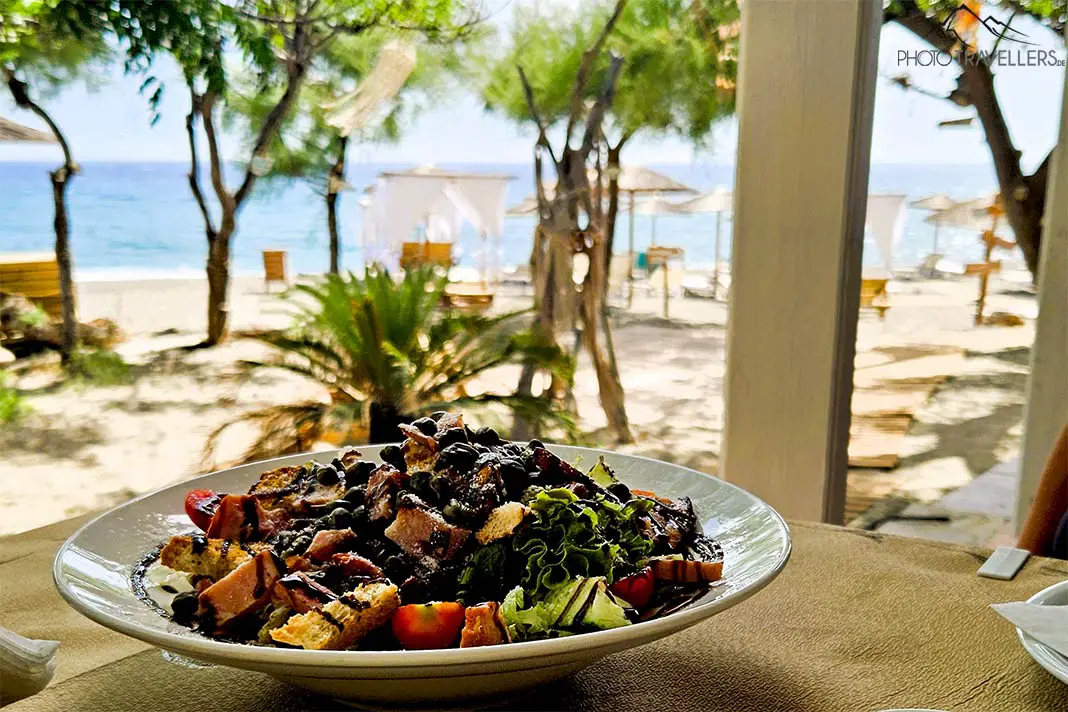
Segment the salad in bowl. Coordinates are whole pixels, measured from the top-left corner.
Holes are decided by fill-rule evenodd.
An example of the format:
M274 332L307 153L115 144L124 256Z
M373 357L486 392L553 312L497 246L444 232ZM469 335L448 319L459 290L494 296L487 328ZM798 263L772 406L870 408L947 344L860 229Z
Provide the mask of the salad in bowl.
M144 602L176 622L213 639L250 645L311 650L422 650L492 646L624 627L681 610L722 580L724 550L704 533L689 498L667 499L647 490L629 489L604 461L569 464L535 440L525 444L503 441L493 429L467 427L460 415L442 412L403 426L404 443L380 449L379 462L363 459L357 449L344 450L330 462L283 466L264 473L244 493L191 490L184 508L198 531L173 536L134 568L133 589Z

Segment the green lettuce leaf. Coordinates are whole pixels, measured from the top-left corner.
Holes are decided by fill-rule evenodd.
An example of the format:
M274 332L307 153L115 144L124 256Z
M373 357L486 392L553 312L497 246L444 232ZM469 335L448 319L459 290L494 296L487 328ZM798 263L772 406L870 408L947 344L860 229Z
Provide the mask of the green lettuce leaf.
M604 457L600 456L597 464L588 472L588 476L597 484L606 488L618 483L618 480L605 462Z
M510 567L510 547L504 542L498 541L474 550L463 562L457 580L457 599L466 605L473 605L480 602L499 600L505 591L506 581L510 578L508 572Z
M603 577L576 579L554 589L540 601L529 607L525 607L529 599L521 587L517 587L508 594L501 606L500 612L514 639L520 640L541 637L566 635L590 629L608 629L631 624L621 601L612 596Z

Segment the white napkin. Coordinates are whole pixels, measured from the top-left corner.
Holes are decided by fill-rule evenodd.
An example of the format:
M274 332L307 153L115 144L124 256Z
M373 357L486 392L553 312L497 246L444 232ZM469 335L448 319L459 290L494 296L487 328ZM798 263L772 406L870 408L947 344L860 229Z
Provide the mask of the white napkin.
M1043 605L1020 602L995 604L991 606L998 614L1039 641L1068 658L1068 606L1060 605Z
M60 643L56 641L38 640L28 639L0 626L0 706L35 694L45 688L53 677L55 669L55 655Z

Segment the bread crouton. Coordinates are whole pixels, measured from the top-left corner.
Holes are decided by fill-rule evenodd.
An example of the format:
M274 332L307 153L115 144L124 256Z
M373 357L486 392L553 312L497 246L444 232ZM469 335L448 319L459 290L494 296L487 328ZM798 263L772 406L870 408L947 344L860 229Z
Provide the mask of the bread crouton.
M651 558L649 563L657 580L686 583L714 582L722 578L723 561L705 562L667 558Z
M276 642L312 650L340 650L350 647L371 631L387 622L398 607L400 601L397 586L381 582L363 584L339 599L326 604L320 609L292 616L285 625L270 632L271 638Z
M280 574L275 556L269 551L262 551L253 558L203 591L199 596L199 607L202 624L212 628L223 628L233 620L245 617L262 609L271 601L274 584L279 580Z
M505 624L500 615L499 606L496 602L488 602L466 608L465 613L465 624L461 634L460 648L476 647L501 644L511 642Z
M241 544L235 541L220 539L209 539L203 536L193 536L184 535L172 537L160 554L160 561L163 565L182 572L216 579L221 579L244 563L252 559L253 554L264 548L264 544Z
M259 480L249 489L248 494L256 496L260 503L269 508L279 505L281 499L298 491L305 472L304 466L284 466L262 473Z
M513 501L504 504L492 510L484 525L476 534L477 543L484 545L496 540L504 538L513 534L526 518L533 514L532 510L522 503Z

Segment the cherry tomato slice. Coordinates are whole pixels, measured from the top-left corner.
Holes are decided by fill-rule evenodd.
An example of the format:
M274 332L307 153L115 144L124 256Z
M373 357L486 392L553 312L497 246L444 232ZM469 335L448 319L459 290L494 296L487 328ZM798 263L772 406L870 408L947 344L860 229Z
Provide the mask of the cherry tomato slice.
M610 588L611 592L638 609L643 609L648 605L655 591L655 576L651 567L647 566L642 570L615 582Z
M211 490L202 489L189 491L185 500L185 512L193 523L202 530L207 530L222 498L222 495Z
M394 614L392 620L392 630L395 637L405 649L420 650L450 648L455 646L465 622L465 610L463 605L457 602L435 602L424 604L411 604L400 607Z

